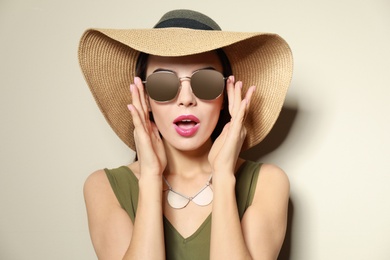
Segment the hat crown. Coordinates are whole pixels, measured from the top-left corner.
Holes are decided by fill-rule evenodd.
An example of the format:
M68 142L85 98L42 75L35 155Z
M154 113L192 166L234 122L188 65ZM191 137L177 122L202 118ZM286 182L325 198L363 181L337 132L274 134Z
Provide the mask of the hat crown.
M173 27L186 28L200 30L216 30L220 31L221 29L219 25L213 20L209 17L201 13L191 10L183 9L174 10L166 13L162 17L154 27L155 28L168 28Z

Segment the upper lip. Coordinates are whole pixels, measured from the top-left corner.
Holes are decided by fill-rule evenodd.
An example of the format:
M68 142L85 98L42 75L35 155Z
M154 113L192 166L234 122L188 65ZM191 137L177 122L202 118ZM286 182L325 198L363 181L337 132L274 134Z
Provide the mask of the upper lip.
M178 116L175 120L174 118L173 124L174 122L175 124L179 122L188 121L192 121L196 123L199 123L200 121L196 116L192 115L182 115Z

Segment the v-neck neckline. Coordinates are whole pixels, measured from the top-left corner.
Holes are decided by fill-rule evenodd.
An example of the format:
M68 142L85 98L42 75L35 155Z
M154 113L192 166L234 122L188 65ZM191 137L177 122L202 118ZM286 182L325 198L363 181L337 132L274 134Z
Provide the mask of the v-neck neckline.
M185 241L189 241L193 239L198 236L199 233L210 223L211 219L212 212L209 213L209 214L197 229L189 236L185 238L175 227L168 219L163 213L163 218L164 224L174 232L183 242ZM130 174L137 182L138 184L138 179L134 173L128 166L124 166L126 169Z
M182 241L186 241L187 242L192 240L198 236L206 226L210 223L212 214L212 211L196 230L190 236L186 237L183 236L168 219L164 214L163 216L164 224L174 232Z

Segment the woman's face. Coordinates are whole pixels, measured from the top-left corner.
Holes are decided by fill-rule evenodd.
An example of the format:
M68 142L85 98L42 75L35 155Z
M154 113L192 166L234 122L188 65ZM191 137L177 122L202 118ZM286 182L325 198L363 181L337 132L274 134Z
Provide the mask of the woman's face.
M208 141L218 121L223 102L223 94L214 100L208 101L197 98L192 92L191 85L189 80L182 80L180 89L175 99L168 102L161 103L149 98L149 104L156 124L166 144L182 151L191 151L200 148ZM157 70L169 71L175 73L179 78L186 77L190 77L195 72L201 69L210 68L222 72L222 66L218 57L214 51L206 53L188 56L176 57L171 57L149 56L146 77Z

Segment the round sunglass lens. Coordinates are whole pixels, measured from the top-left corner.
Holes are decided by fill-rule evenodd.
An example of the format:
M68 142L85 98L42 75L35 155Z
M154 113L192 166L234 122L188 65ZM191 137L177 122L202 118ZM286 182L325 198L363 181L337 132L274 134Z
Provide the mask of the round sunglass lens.
M175 98L179 89L180 83L176 75L170 72L155 72L147 77L146 85L146 89L149 96L154 100L160 102L164 102L169 101Z
M191 86L194 93L199 99L208 100L213 100L217 98L222 94L225 84L223 75L219 72L214 70L200 70L192 75L191 80Z

